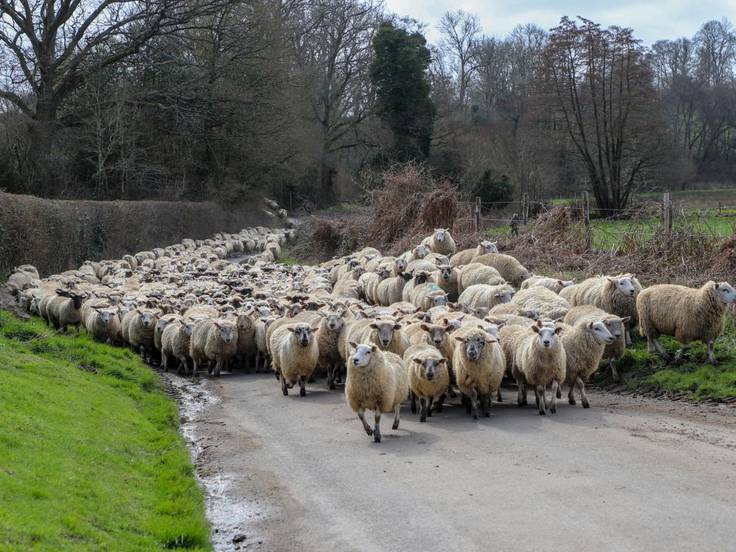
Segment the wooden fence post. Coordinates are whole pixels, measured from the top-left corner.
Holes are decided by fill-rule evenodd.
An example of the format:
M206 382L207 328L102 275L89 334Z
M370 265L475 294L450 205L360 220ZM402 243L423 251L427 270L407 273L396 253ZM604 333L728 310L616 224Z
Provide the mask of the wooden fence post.
M480 231L481 223L481 198L477 195L475 199L474 216L474 225L475 233L478 233Z
M665 192L663 195L663 226L666 234L670 234L672 230L673 225L672 216L672 204L670 196L670 192Z
M522 221L524 225L526 225L528 220L528 197L526 193L525 192L522 196Z
M583 191L583 217L585 236L585 250L588 251L592 248L592 239L590 221L590 206L589 195L587 191Z

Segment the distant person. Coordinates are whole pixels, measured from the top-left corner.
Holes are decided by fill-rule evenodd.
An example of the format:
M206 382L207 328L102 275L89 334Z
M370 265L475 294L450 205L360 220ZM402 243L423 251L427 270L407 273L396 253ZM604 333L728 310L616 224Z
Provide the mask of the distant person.
M518 214L514 213L511 218L510 225L511 231L511 235L514 236L518 236L518 227L520 218Z

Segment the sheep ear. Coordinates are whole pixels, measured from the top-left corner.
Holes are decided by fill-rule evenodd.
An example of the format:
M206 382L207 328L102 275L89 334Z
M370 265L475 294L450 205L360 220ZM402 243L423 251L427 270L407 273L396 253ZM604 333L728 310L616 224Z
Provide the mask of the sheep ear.
M438 364L442 364L447 363L447 359L445 358L443 358L438 361Z
M310 328L313 332L317 332L319 330L319 326L312 326L314 327L310 327Z
M351 341L349 344L352 349L357 349L358 345L357 343Z
M401 324L396 323L393 327L394 330L397 331L401 329L402 328Z
M457 336L456 336L453 338L457 341L462 342L464 340L463 337Z
M632 317L628 316L620 319L622 323L625 323L632 319L630 318Z
M414 363L421 364L422 362L422 360L418 358L417 359L416 357L412 359Z
M427 324L421 324L420 327L423 331L430 331L429 325L428 327Z
M618 281L618 279L613 277L607 276L607 280L612 283L617 283Z
M560 334L562 332L563 328L559 326L555 328L554 333L556 334Z
M296 328L294 327L287 327L287 330L293 333L297 332L296 331Z
M485 339L486 343L492 344L493 343L498 343L498 340L492 337L489 337Z
M535 333L539 333L540 330L539 327L540 326L534 325L530 327L532 328L532 329Z
M373 352L375 352L379 349L378 348L374 343L371 348L372 353Z

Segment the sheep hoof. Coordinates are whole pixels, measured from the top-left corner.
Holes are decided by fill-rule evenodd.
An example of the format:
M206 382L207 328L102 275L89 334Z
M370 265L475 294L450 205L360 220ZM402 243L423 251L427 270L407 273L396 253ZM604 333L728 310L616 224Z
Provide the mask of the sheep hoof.
M557 399L561 399L562 397L561 387L558 387L556 393L556 397Z
M582 403L583 408L590 408L590 405L588 401L587 400L583 400Z
M373 431L370 427L366 427L365 430L368 436L372 436L373 435Z
M334 382L330 382L329 387L328 385L329 390L335 390L336 388L336 386Z
M552 414L556 414L557 411L556 406L557 405L551 405L550 408L550 413Z
M423 415L420 416L420 420L418 421L422 422L426 422L426 418L427 416L423 414Z
M393 431L394 430L398 430L399 428L399 421L395 421L392 426ZM426 421L426 417L425 420L423 421ZM422 421L421 419L420 421Z
M568 401L570 405L576 405L576 400L573 398L569 398Z
M381 441L381 437L380 433L374 433L373 437L375 443L380 443Z
M543 415L542 416L546 415L546 411L543 409L539 409L539 415Z
M300 390L300 396L302 397L306 396L306 389L303 387L301 387Z

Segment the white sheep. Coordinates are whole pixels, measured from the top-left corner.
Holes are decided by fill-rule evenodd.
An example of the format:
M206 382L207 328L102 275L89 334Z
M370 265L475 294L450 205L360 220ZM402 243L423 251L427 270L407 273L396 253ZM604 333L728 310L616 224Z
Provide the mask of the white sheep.
M466 398L465 402L474 419L478 418L479 407L483 416L490 417L491 396L499 389L505 370L505 362L503 354L498 344L498 340L479 328L459 329L453 337L457 343L454 350L452 364L458 388Z
M558 295L554 291L542 286L534 286L521 290L514 295L510 302L520 306L521 311L532 312L536 313L538 317L546 317L554 320L564 318L571 307L570 303L566 300Z
M588 409L590 405L585 392L585 382L597 370L606 346L615 340L602 318L597 320L584 320L572 325L562 324L561 340L565 351L566 362L565 367L565 383L569 385L568 401L570 405L575 405L574 390L577 386L581 397L582 406Z
M208 319L202 319L195 323L190 341L190 354L193 364L193 377L199 377L199 367L204 363L208 363L208 373L219 376L222 370L237 353L237 329L231 321L220 319L216 320ZM216 362L214 368L210 365L212 361Z
M471 263L463 266L458 269L457 283L458 293L461 293L470 286L478 284L495 285L501 285L507 283L495 268L479 263Z
M514 294L513 288L507 284L493 286L485 284L474 284L464 289L458 300L458 304L464 306L468 307L479 313L482 309L486 313L496 305L510 302Z
M432 406L437 402L438 411L441 411L442 404L450 382L447 360L436 348L425 343L410 346L404 354L403 360L407 370L409 387L411 394L411 413L417 413L416 398L419 398L420 408L420 422L426 422L426 418L432 416Z
M718 283L710 281L698 289L669 284L654 285L640 292L636 301L641 336L646 336L649 350L656 349L667 362L672 360L659 341L659 335L670 335L675 337L681 345L674 358L676 362L680 361L692 341L699 340L707 345L709 363L717 365L714 352L714 343L723 331L724 325L724 316L728 305L736 303L736 290L727 282Z
M279 375L283 395L288 396L288 389L292 388L298 381L300 388L300 396L306 396L306 383L316 368L319 355L319 349L314 335L317 328L305 323L286 324L276 329L271 336L269 346L272 356L273 370Z
M498 253L497 243L484 240L475 248L465 249L454 254L450 259L450 264L454 267L459 267L471 263L475 257L478 257L490 253Z
M357 413L366 433L374 438L374 442L381 442L380 421L382 413L394 412L393 430L399 429L401 403L407 398L409 390L407 373L402 358L392 353L382 351L374 344L359 344L353 341L349 344L351 351L347 365L347 376L345 388L346 401L353 411ZM374 414L374 428L370 427L365 420L365 410L372 410Z
M522 282L520 289L526 289L537 286L545 287L558 294L563 288L576 284L574 280L564 280L553 278L536 275L534 275Z
M433 252L445 255L451 255L455 254L456 250L455 242L448 229L439 228L434 230L433 234L424 239L421 244L430 248Z

